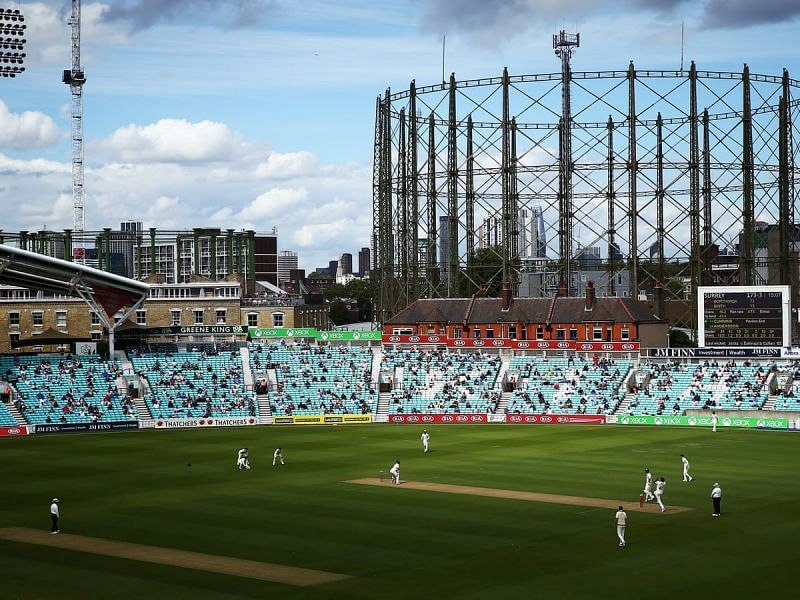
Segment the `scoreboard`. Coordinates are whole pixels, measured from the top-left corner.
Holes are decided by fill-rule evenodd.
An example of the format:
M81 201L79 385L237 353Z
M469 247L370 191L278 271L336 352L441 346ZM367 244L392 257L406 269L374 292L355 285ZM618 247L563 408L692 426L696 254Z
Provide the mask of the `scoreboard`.
M743 347L789 347L791 334L790 317L790 286L726 286L722 287L698 287L698 342L700 347L738 348Z

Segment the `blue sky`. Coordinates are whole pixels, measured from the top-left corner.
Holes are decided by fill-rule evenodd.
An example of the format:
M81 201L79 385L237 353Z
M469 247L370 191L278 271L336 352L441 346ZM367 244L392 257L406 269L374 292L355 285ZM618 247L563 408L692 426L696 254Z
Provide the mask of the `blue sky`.
M685 55L702 69L739 70L746 61L753 71L778 75L785 66L795 78L800 76L800 3L796 0L619 0L400 0L392 2L301 0L170 0L89 1L83 5L83 65L85 70L86 202L87 229L113 226L130 217L163 229L209 226L278 230L280 248L298 251L302 267L310 269L368 244L371 230L371 165L375 97L389 87L401 90L414 78L419 86L441 80L441 40L447 34L446 70L461 79L499 75L505 65L514 74L557 71L559 65L551 49L551 34L562 28L581 32L582 44L574 60L574 69L623 69L632 58L639 68L676 68L680 61L680 22L685 21ZM69 65L68 1L6 3L23 11L28 23L28 70L21 78L0 81L0 203L15 210L5 213L0 226L5 231L59 229L72 226L68 87L60 82L61 71Z

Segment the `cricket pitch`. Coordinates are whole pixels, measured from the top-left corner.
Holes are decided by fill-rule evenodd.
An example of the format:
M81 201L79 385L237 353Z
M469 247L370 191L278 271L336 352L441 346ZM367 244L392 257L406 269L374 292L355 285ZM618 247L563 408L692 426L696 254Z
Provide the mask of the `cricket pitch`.
M364 485L397 487L401 489L406 489L497 498L587 507L604 508L615 510L622 504L627 512L660 513L660 509L656 503L646 503L643 507L639 507L638 498L636 502L627 501L523 491L448 484L417 481L401 481L401 485L394 485L389 481L382 481L372 478L363 478L346 481L345 483ZM667 513L683 513L694 509L687 507L667 505Z

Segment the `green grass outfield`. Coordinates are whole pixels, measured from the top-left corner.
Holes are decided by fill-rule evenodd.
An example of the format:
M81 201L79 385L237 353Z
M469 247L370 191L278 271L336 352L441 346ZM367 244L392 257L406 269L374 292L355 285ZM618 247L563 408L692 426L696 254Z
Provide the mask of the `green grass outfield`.
M54 435L0 440L0 525L49 529L49 501L54 495L62 499L62 531L85 535L349 574L352 579L305 588L0 540L0 598L487 598L694 598L797 597L800 490L800 434L752 431L572 426L445 425L431 427L431 454L421 453L421 425L324 427L271 427ZM645 466L666 479L665 503L696 508L684 514L629 514L628 548L619 549L611 510L348 484L342 481L387 472L395 458L401 458L403 479L627 500L637 505ZM717 479L723 484L723 517L711 518L710 486ZM236 450L248 445L253 469L244 473L235 468ZM680 452L690 458L695 483L682 484ZM271 467L272 449L283 445L287 465Z

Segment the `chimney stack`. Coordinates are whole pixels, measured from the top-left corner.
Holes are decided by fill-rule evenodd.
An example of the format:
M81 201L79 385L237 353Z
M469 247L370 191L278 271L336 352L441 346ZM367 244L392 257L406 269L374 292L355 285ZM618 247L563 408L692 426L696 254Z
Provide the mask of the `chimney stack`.
M664 291L660 283L657 283L654 288L655 304L655 316L663 320L665 317Z
M596 296L596 291L594 287L593 281L590 280L587 285L585 292L585 311L592 311L595 302Z
M501 311L507 311L510 309L512 301L512 291L510 283L502 283L501 300Z
M559 288L556 294L556 297L567 297L568 293L568 289L565 281L562 277L559 287Z

